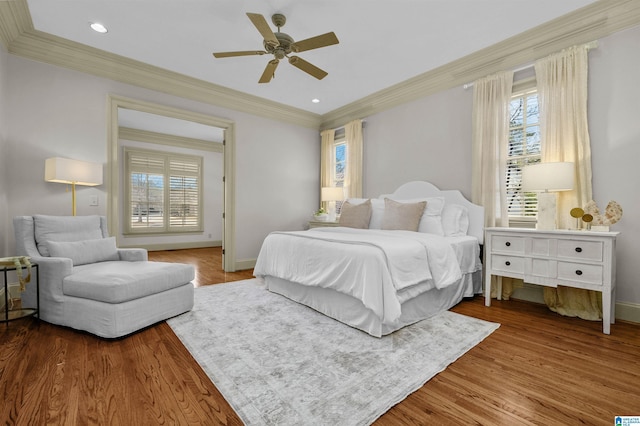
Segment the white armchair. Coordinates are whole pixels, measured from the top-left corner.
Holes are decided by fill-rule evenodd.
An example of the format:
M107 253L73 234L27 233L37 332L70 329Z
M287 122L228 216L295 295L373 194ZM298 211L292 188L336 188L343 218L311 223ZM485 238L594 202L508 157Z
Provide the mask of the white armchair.
M36 215L14 217L17 255L31 256L31 262L37 263L40 282L40 319L52 323L90 332L99 336L109 338L121 337L158 322L190 310L193 306L193 280L195 273L193 266L185 264L148 261L147 251L143 249L117 249L114 238L108 235L105 216L54 216ZM28 286L23 296L23 306L35 307L36 301L35 286Z

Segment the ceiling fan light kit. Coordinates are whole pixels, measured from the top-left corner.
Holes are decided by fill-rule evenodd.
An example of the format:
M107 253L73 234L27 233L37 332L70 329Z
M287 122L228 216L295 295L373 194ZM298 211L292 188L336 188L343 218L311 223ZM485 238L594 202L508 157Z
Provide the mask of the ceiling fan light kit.
M271 54L275 58L269 61L258 82L267 83L272 80L280 60L287 58L290 64L312 76L320 80L326 77L328 73L298 56L288 56L292 53L297 53L340 43L335 34L331 32L296 42L291 36L279 30L286 22L286 17L278 12L272 16L272 21L278 30L274 34L263 15L254 13L246 13L250 20L263 37L264 51L249 51L217 52L212 55L217 58Z

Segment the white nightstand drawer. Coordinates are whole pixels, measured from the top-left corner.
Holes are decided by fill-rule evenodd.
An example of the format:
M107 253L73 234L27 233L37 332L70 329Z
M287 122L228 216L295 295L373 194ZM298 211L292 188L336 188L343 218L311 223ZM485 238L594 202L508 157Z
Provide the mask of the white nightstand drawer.
M493 235L492 238L492 251L494 252L515 253L520 254L524 253L525 239L520 237L515 237L499 235Z
M531 268L530 275L535 277L550 278L555 278L557 274L557 262L553 260L542 259L533 258L531 261Z
M582 282L592 284L603 285L603 265L591 265L566 262L558 262L558 266L557 279L568 280L575 282Z
M497 255L491 255L492 269L496 271L505 272L509 272L519 274L524 274L524 259L520 257L516 257Z
M565 240L558 240L558 257L574 259L601 261L603 260L603 243L599 241L587 241Z

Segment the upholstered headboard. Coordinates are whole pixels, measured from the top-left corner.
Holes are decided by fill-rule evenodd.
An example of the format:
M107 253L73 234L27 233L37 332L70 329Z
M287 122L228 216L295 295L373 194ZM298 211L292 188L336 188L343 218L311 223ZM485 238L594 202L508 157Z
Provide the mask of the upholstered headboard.
M388 198L396 200L425 198L430 197L443 197L446 203L456 204L461 205L467 208L469 216L469 225L468 234L477 238L480 244L483 244L484 234L484 207L472 203L464 197L460 191L456 190L441 190L431 183L423 181L412 181L402 185L391 194L384 194L378 198Z

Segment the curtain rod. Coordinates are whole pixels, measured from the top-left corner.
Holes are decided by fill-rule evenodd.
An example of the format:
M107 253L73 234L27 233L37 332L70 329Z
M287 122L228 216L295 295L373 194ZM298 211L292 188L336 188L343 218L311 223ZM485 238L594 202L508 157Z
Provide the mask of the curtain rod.
M526 70L534 67L536 63L531 63L520 67L513 70L514 73ZM588 50L594 49L598 47L598 41L596 40L584 44ZM473 87L474 83L475 82L470 82L463 85L463 89L465 90L471 87Z

